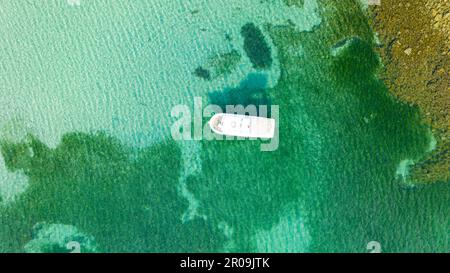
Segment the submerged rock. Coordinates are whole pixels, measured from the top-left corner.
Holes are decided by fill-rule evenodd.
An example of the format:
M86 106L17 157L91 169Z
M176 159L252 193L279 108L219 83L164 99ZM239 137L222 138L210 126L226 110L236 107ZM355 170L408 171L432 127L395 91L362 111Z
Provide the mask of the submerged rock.
M199 67L198 66L194 72L194 74L198 77L207 80L211 80L211 75L210 71L200 66Z
M207 61L204 65L197 67L194 73L197 77L207 80L212 80L231 73L236 67L241 60L241 56L238 51L234 50L229 51L231 52L222 53L214 55L209 57Z
M242 105L244 106L253 105L257 106L262 105L269 105L270 101L267 88L266 90L267 83L267 79L266 75L253 73L248 75L246 79L242 81L238 87L234 88L228 88L224 90L211 92L208 94L210 103L212 104L219 105L224 111L226 105Z
M241 29L241 34L244 39L244 49L254 68L257 69L267 69L271 67L273 61L272 58L271 49L264 36L261 30L256 26L252 23L246 23Z
M380 63L378 56L374 52L370 43L358 37L350 37L337 42L331 49L331 54L334 58L333 65L334 75L339 83L343 78L348 79L352 79L355 81L364 81L368 78L372 77ZM353 77L358 74L357 78Z

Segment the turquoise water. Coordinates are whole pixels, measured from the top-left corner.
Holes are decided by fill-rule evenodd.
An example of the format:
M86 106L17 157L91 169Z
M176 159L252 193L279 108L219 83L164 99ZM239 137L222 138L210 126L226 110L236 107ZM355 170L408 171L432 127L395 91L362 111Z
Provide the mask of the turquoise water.
M292 6L280 0L256 1L152 1L81 1L79 6L62 1L3 1L0 11L0 87L0 149L0 194L2 202L0 213L0 252L40 251L64 251L69 240L80 242L82 251L131 252L213 252L221 251L284 252L367 252L367 242L379 241L384 252L448 252L450 184L446 183L414 187L398 177L399 166L405 174L403 162L414 161L427 151L430 144L429 129L421 123L419 111L392 98L376 76L381 64L373 51L374 35L358 1L298 1ZM181 104L192 106L195 97L201 97L204 103L257 103L279 105L280 147L275 152L260 152L260 141L175 141L170 137L171 107ZM272 61L263 67L255 66L246 49L242 28L249 23L258 28L269 47ZM218 55L237 51L241 57L228 73L206 80L195 76L195 69Z

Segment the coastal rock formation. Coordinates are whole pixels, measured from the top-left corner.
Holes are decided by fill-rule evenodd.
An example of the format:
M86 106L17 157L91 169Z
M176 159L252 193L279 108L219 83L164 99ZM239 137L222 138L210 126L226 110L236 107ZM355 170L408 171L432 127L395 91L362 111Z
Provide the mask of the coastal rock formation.
M369 12L371 16L371 22L383 45L380 49L380 54L385 65L385 70L382 76L385 83L397 98L406 103L419 107L425 123L430 125L433 135L437 142L436 146L422 161L416 163L411 170L411 180L415 182L425 182L450 181L450 79L448 74L450 66L450 2L443 0L420 0L410 1L406 3L392 0L384 0L380 6L371 6Z

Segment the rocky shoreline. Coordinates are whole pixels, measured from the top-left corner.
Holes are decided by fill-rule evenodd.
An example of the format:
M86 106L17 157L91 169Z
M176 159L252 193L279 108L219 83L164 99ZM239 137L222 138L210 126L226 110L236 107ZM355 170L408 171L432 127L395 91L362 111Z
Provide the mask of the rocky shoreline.
M383 60L384 66L381 76L388 88L399 100L419 108L423 117L424 122L430 126L436 145L431 152L414 165L410 171L410 181L418 183L449 182L450 178L450 82L449 74L450 60L450 0L420 0L408 1L382 0L380 6L370 6L368 13L372 27L377 33L381 45L378 49Z

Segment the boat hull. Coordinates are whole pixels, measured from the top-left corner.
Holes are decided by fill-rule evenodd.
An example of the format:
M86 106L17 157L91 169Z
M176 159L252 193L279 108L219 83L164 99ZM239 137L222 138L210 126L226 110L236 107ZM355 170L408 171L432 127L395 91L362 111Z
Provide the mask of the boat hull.
M275 120L273 119L261 117L243 115L231 114L227 114L221 113L213 116L209 122L210 127L212 131L220 135L241 137L248 138L260 138L269 139L274 137L275 129Z

